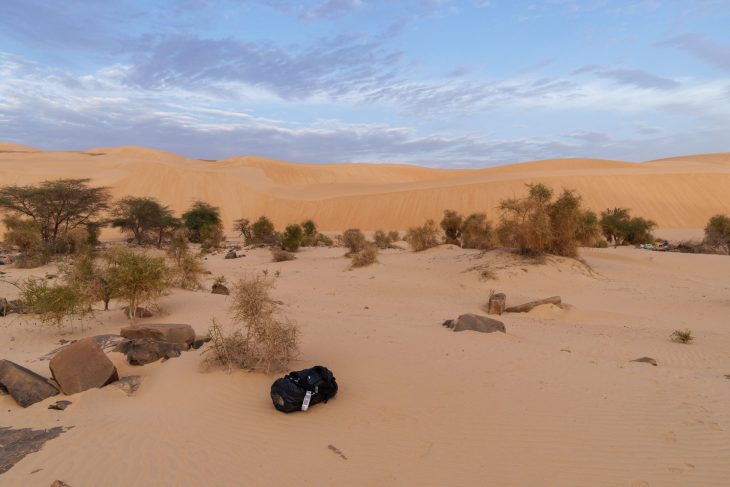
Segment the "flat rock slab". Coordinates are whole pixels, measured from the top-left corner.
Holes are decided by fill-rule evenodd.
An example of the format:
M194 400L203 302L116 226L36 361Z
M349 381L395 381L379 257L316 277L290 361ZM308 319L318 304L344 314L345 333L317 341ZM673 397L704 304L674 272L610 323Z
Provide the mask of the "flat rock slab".
M528 312L534 308L538 306L548 304L552 304L561 307L563 306L562 301L560 296L553 296L548 298L538 300L526 303L516 306L508 307L505 311L509 313L521 313Z
M59 385L63 393L67 395L75 394L93 388L100 388L118 379L117 370L113 364L93 338L89 337L72 343L59 352L50 360L49 367L54 378Z
M484 316L472 314L465 314L460 316L455 320L449 320L443 323L446 327L452 328L454 332L469 330L485 333L501 332L506 334L506 326L500 321Z
M658 364L656 360L650 357L641 357L630 361L634 362L647 363L648 363L654 366L657 366Z
M172 343L186 343L189 347L195 340L195 332L191 325L185 324L146 324L142 325L135 325L127 327L121 329L120 334L123 337L131 340L140 339L148 339Z
M124 392L129 396L133 395L139 388L142 382L142 377L137 375L127 376L121 378L116 382L112 384L117 387Z
M91 337L103 351L109 351L116 347L117 345L125 340L121 335L106 334L104 335L98 335ZM43 356L38 359L40 360L49 360L60 351L76 341L67 343L49 352Z
M0 360L0 386L8 392L19 405L26 407L53 396L59 393L58 389L51 384L46 378L13 362L6 360Z
M58 410L62 411L66 409L73 402L66 400L61 400L49 405L48 409Z
M149 339L133 339L121 343L113 350L125 354L130 365L145 365L159 360L172 358L180 356L182 352L189 350L188 343L173 343Z
M38 430L33 430L29 428L16 429L12 429L8 427L0 427L0 474L5 473L28 454L39 451L45 442L58 436L65 431L63 427L55 427L50 429Z

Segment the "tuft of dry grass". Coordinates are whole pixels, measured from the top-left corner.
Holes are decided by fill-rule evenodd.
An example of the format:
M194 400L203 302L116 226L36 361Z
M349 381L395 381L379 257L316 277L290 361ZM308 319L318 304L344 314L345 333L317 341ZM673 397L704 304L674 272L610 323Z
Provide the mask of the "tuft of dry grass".
M692 334L691 330L688 329L680 330L679 329L674 331L670 336L670 339L675 342L686 344L691 343L695 338Z
M364 267L372 264L377 262L378 249L377 245L371 242L366 242L363 247L360 251L351 255L352 267Z

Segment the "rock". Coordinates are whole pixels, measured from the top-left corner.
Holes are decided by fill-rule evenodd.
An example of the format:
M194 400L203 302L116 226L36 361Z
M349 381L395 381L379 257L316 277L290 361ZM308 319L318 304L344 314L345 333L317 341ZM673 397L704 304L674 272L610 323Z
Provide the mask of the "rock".
M117 382L114 382L113 385L117 387L123 391L129 396L133 395L139 388L142 382L142 377L137 375L121 377Z
M500 315L504 312L506 303L506 295L503 293L498 293L490 295L488 306L488 314L493 314Z
M56 480L49 486L52 487L70 487L69 485L64 482L60 480Z
M506 333L506 328L504 323L494 319L479 315L471 314L465 314L460 316L455 320L447 320L443 325L453 329L454 332L469 330L485 333L499 332Z
M181 356L182 351L187 351L190 346L186 343L172 343L146 338L128 340L118 345L114 350L125 354L130 365L145 365L161 359L167 359Z
M215 283L212 287L212 293L215 294L225 295L229 295L230 293L229 289L224 285L223 284Z
M111 350L126 339L119 335L109 334L99 335L91 337L104 352ZM58 342L63 345L51 351L38 359L41 360L49 360L60 351L67 347L69 343L74 343L63 339Z
M48 409L61 410L65 410L68 405L72 404L72 402L67 400L61 400L49 405Z
M656 360L650 357L642 357L637 359L631 360L633 362L648 363L654 366L657 366L658 364Z
M28 454L39 451L47 440L56 438L65 431L63 427L56 427L48 429L34 430L28 428L12 429L9 427L0 427L0 474L5 473Z
M50 397L57 395L59 393L58 389L54 386L45 378L13 362L6 360L0 360L0 386L8 392L19 405L26 407Z
M235 249L232 249L228 251L225 256L224 259L234 259L239 258Z
M114 365L102 350L93 338L85 338L72 343L61 350L50 360L49 367L54 378L64 394L70 395L93 388L100 388L118 379L117 371Z
M206 336L200 337L196 337L196 338L192 345L192 348L197 350L197 349L201 348L204 344L209 342L211 341L211 337L207 335Z
M184 343L191 345L195 339L195 331L189 324L145 324L143 325L130 326L121 329L120 334L123 337L131 340L138 339L148 339L172 343Z
M143 307L137 307L135 311L135 317L138 318L148 318L153 316L153 313L149 310ZM129 315L129 308L130 307L126 306L122 308L122 309L126 317L130 316Z
M561 296L554 296L547 298L530 302L520 305L506 308L505 312L512 313L528 312L537 306L545 304L553 304L559 307L562 307Z
M8 316L9 312L9 304L7 299L5 298L0 298L0 317Z
M23 303L19 300L15 300L9 301L5 298L0 298L0 317L15 313L19 314L23 314L25 310Z

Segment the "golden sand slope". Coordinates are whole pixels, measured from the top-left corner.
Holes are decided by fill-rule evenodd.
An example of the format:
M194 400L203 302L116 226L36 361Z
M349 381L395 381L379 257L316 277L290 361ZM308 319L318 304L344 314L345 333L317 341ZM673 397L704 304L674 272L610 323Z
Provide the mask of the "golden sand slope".
M523 193L525 182L544 182L558 189L562 187L579 190L590 207L596 211L615 206L629 207L636 213L655 220L661 227L688 228L703 227L710 215L730 210L730 153L689 156L639 163L591 159L565 159L530 162L476 170L446 170L394 164L335 164L321 165L290 163L255 157L235 157L218 161L202 161L152 149L136 147L96 148L85 151L64 151L48 152L11 144L0 144L0 180L4 183L30 183L57 177L91 177L96 184L110 185L115 196L130 195L153 195L180 213L196 199L203 199L221 207L226 223L241 217L254 218L265 213L278 225L313 217L325 230L341 230L348 227L401 229L429 218L438 218L444 209L451 208L464 212L484 211L494 218L499 199Z

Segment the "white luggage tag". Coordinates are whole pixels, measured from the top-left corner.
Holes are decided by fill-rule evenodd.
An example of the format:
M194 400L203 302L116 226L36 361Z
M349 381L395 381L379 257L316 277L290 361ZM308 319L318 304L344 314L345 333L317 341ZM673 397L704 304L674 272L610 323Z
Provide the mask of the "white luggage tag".
M307 411L310 404L311 396L312 398L312 393L311 391L307 391L305 395L301 409L303 411Z

